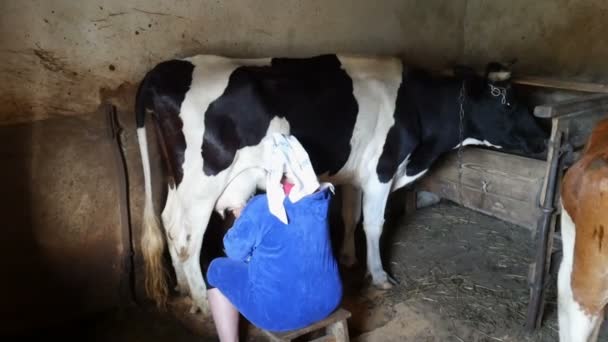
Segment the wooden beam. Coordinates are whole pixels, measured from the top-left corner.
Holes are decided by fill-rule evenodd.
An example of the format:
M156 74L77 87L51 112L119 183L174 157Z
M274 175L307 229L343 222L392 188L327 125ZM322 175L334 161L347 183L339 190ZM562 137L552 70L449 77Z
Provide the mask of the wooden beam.
M512 82L519 84L543 87L577 91L595 93L601 93L608 94L608 84L586 82L558 80L553 78L538 77L530 76L519 76L513 78Z
M561 80L554 78L534 76L525 76L514 76L511 83L547 88L561 89L564 90L608 94L608 84L588 82L576 81ZM455 76L454 75L453 71L448 69L437 72L440 75L451 77ZM484 74L480 72L475 72L480 76L484 76Z
M608 111L608 94L596 94L592 95L588 95L569 100L551 104L552 103L535 106L534 115L541 118L554 118L559 117L561 118L574 116L594 111Z

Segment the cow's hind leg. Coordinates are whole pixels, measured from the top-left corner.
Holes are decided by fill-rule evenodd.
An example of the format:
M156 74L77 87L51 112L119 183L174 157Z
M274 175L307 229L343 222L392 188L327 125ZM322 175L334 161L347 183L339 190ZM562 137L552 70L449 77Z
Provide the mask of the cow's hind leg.
M367 263L368 271L371 275L374 286L384 289L388 289L392 287L386 272L383 268L381 260L380 247L380 240L382 233L384 222L384 216L386 204L390 190L390 183L383 184L379 182L365 188L363 192L363 214L364 218L363 227L366 235L367 255Z
M189 293L192 300L191 313L196 313L199 309L205 315L209 313L206 292L206 286L203 279L200 258L202 243L213 208L215 198L210 192L207 197L190 201L186 207L181 201L179 193L174 191L169 193L167 205L163 213L163 219L166 223L168 228L167 232L174 268L177 276L180 293Z
M184 229L184 216L183 209L180 205L177 195L177 191L174 189L169 189L168 192L166 204L162 214L163 224L166 229L167 243L171 258L172 263L176 277L177 284L175 288L181 295L189 295L190 293L188 284L183 265L178 255L178 251L175 244L177 235Z
M341 248L340 263L346 266L350 267L356 264L355 245L355 239L354 235L355 229L359 221L361 214L361 190L351 185L345 185L341 188L343 189L342 204L342 215L344 226L344 232L343 243Z
M201 250L204 236L213 208L213 202L207 205L201 206L195 206L187 211L188 223L191 227L191 233L187 236L180 249L179 255L183 263L185 274L190 290L190 294L193 302L190 312L195 314L199 309L205 315L209 314L207 298L207 290L202 273L200 261Z

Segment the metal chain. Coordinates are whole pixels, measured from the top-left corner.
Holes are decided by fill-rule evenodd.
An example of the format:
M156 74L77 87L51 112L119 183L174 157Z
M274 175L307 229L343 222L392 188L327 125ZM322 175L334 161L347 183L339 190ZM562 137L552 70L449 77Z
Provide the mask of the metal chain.
M497 87L490 84L490 89L491 93L494 97L498 97L501 96L501 103L504 105L506 102L506 88L502 87Z
M463 80L458 100L460 108L459 111L459 147L457 151L458 167L458 176L459 194L458 192L459 199L459 203L464 206L462 192L462 173L463 175L462 166L463 143L464 139L464 114L465 90L465 81Z

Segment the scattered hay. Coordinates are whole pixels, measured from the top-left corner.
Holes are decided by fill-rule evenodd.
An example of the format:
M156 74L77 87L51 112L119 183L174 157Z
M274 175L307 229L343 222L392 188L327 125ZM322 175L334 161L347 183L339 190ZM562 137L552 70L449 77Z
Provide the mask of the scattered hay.
M481 214L452 205L441 204L428 209L410 225L403 223L401 229L408 229L407 236L391 244L399 256L391 265L392 271L401 281L401 285L386 296L388 301L420 300L437 307L442 317L451 320L454 331L458 331L457 326L464 326L475 331L481 340L494 341L512 341L517 340L552 341L557 338L557 328L555 319L544 323L542 329L533 336L527 336L524 327L529 297L527 270L533 248L533 243L529 233L523 229L499 221L503 227L496 227L496 220ZM547 305L551 306L556 290L551 286L547 292ZM459 340L470 340L471 336L454 336ZM492 223L492 228L485 226ZM424 258L428 259L426 266Z

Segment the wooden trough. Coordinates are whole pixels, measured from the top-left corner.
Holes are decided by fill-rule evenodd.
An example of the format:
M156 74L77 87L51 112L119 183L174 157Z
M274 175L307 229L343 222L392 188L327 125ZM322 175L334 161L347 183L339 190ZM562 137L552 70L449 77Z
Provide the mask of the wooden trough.
M534 113L538 118L549 120L551 125L551 134L546 157L539 160L482 148L469 148L465 150L459 163L456 152L452 153L432 167L428 174L413 186L411 192L428 191L468 208L526 228L531 230L536 241L535 260L531 260L529 276L530 299L526 321L526 326L530 331L540 327L544 306L544 290L547 285L548 271L554 254L560 250L560 245L554 246L554 240L560 241L558 234L554 234L557 226L559 211L559 185L565 169L576 159L595 123L608 116L608 94L593 94L583 96L570 100L536 106ZM410 203L417 197L410 193L407 197L410 202L405 206L410 210L416 206Z

